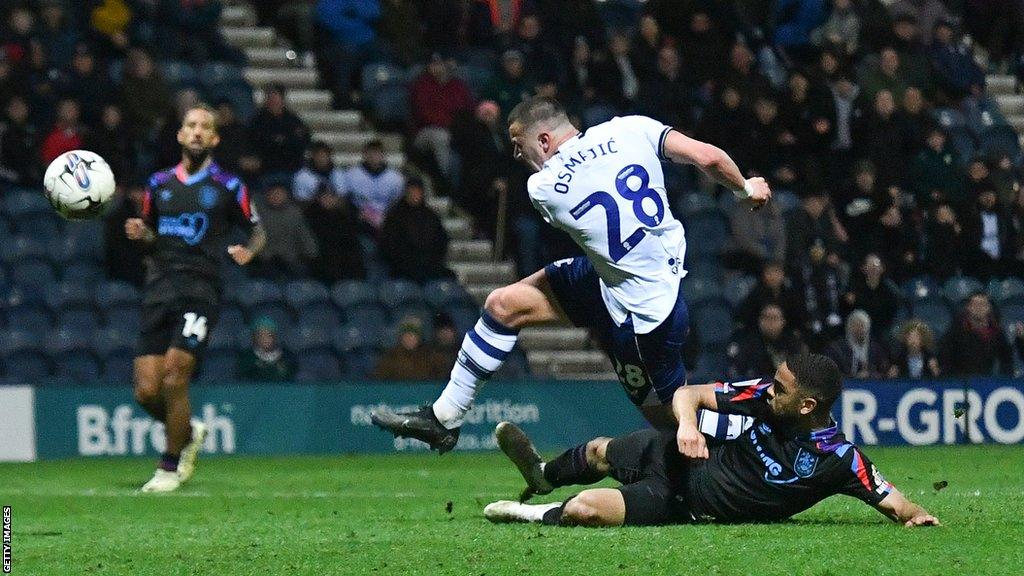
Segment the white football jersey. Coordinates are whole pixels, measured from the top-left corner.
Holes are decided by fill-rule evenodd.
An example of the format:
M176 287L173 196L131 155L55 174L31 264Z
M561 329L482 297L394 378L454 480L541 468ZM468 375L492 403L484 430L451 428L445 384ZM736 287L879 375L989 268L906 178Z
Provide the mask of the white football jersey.
M671 213L666 195L662 165L662 147L670 127L644 116L619 117L590 128L561 145L556 153L528 181L528 192L532 202L547 222L567 232L581 246L600 277L602 298L613 320L620 326L631 313L636 333L645 334L656 328L670 313L676 302L680 280L686 273L683 267L686 247L683 226Z

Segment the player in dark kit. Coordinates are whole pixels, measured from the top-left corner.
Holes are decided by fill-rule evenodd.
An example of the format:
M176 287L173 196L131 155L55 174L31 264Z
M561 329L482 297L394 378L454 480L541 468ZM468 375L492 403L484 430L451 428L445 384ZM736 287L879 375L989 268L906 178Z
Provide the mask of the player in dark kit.
M841 376L834 362L821 355L806 354L792 357L778 368L775 377L738 383L680 387L675 393L672 407L680 425L675 433L648 429L617 438L597 438L543 464L526 435L511 423L500 423L497 432L500 446L521 471L529 486L524 496L547 493L560 485L591 484L609 475L624 484L617 489L588 489L562 503L531 505L506 500L487 505L484 516L495 522L530 521L552 524L595 526L654 525L702 521L725 522L762 522L783 520L834 494L844 494L860 499L891 519L912 526L939 525L939 521L920 506L911 502L885 480L861 450L843 438L829 412L841 389ZM699 408L727 414L754 416L754 424L736 439L709 446L696 421Z
M215 114L209 106L199 105L187 110L177 136L182 148L181 164L153 175L148 184L141 217L127 220L125 226L127 238L150 243L139 349L134 365L135 400L153 417L166 425L166 450L152 479L141 488L145 492L172 492L193 475L197 456L206 434L205 425L192 421L188 386L197 363L202 356L218 316L221 291L220 262L227 232L236 225L249 233L248 244L227 246L227 252L237 265L247 265L265 244L266 236L243 183L237 177L221 170L210 155L219 142Z

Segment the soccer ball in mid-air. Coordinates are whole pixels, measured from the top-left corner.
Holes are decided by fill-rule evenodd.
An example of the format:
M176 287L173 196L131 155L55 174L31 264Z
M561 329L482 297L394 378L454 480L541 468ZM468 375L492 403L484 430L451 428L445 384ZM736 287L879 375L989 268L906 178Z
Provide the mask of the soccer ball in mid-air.
M94 218L102 213L109 200L113 197L115 190L115 179L109 166L100 155L84 150L75 150L64 153L52 161L46 171L43 182L46 196L49 202L61 216L73 220Z

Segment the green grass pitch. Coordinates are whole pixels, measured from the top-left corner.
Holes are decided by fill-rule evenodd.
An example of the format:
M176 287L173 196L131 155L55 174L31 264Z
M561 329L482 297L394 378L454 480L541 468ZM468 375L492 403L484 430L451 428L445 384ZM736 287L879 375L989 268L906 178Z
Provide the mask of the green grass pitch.
M834 497L788 522L771 525L689 526L593 530L520 525L490 525L482 516L482 507L492 500L514 498L522 483L516 471L499 454L405 455L257 458L223 457L201 459L196 478L174 495L140 495L134 490L152 473L153 461L140 459L79 460L0 465L0 504L12 506L12 574L211 575L327 574L576 575L629 574L943 575L1024 574L1024 451L1019 447L970 447L873 449L867 451L888 479L943 520L943 528L909 530L893 524L851 497ZM564 498L573 493L564 488L549 498ZM946 480L947 487L937 491L932 484Z

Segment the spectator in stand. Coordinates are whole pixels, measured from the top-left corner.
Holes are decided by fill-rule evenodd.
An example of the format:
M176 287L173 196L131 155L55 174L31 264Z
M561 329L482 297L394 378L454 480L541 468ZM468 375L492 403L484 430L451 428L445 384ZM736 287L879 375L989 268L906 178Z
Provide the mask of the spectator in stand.
M936 276L938 280L943 281L957 274L961 271L965 246L962 227L954 211L948 202L941 202L933 208L926 224L926 267L929 272Z
M976 206L964 220L964 242L968 251L967 272L982 280L1002 277L1011 270L1016 242L1010 216L1005 209L999 206L995 190L990 187L982 190L978 195Z
M380 17L381 9L378 0L318 0L315 7L315 24L317 28L319 44L317 51L318 65L327 84L333 90L335 106L343 108L351 106L353 99L353 78L360 66L380 54L374 25Z
M855 126L854 141L856 154L863 159L869 159L875 167L875 177L879 187L886 188L892 185L901 185L906 176L907 166L909 158L906 154L913 148L904 139L906 135L896 112L896 105L893 92L883 89L874 94L872 112L861 119Z
M325 184L316 190L313 202L307 203L303 208L304 216L319 249L312 265L312 272L318 278L328 284L347 279L363 279L367 276L359 239L359 221L355 210L347 198L339 195Z
M129 29L134 15L132 9L125 0L104 0L100 2L96 2L90 14L90 37L97 47L98 55L105 60L124 55L130 44Z
M819 48L832 47L839 48L845 56L854 56L858 51L858 45L860 33L860 18L851 0L833 0L831 12L826 20L819 26L811 31L810 36L811 43Z
M795 70L790 73L787 84L787 89L780 104L780 116L784 125L794 134L798 150L804 155L821 165L834 138L836 108L830 91L826 86L814 81L807 75L799 71Z
M657 68L655 73L641 82L637 97L637 108L640 113L650 116L678 129L688 131L694 129L694 100L690 86L682 74L679 52L674 47L666 45L659 50L657 58Z
M780 0L773 5L775 26L773 41L790 58L799 63L808 63L813 56L813 47L811 43L812 32L825 22L826 14L825 0Z
M754 124L752 116L748 109L742 107L742 96L736 88L728 86L721 86L717 93L714 101L704 112L696 130L696 138L715 145L724 150L740 165L745 165L749 163L746 152L749 148L749 142L745 141L746 130Z
M421 283L440 278L450 278L454 274L444 265L449 239L441 220L425 203L423 183L417 179L411 179L406 183L404 197L388 211L381 233L381 252L391 269L394 277Z
M48 165L51 161L64 152L82 148L85 130L80 121L80 108L78 102L69 98L60 99L57 109L57 118L51 130L43 140L41 147L41 158L44 166Z
M997 70L1006 65L1019 55L1024 39L1024 9L1018 0L988 0L969 3L964 13L964 26L973 38L988 51L989 69Z
M944 4L939 0L899 0L888 4L888 9L895 18L905 14L914 17L921 30L932 31L940 22L948 20L950 16ZM925 39L926 44L930 39Z
M854 165L853 176L847 184L836 196L836 208L837 214L848 235L854 239L854 249L860 248L870 233L877 220L879 203L885 193L877 183L875 165L869 160L860 160Z
M947 101L954 104L969 95L981 96L985 87L985 73L975 61L973 52L961 42L956 39L952 23L947 20L941 20L935 25L932 43L930 47L931 61L937 86Z
M829 347L825 355L835 361L844 375L853 378L883 378L888 375L890 367L888 356L884 347L873 337L871 328L872 322L870 316L864 311L859 309L852 311L846 321L845 338L836 339Z
M746 167L753 173L764 176L772 181L777 170L783 165L792 160L795 139L778 118L778 103L768 95L760 95L753 104L754 118L745 136L746 142L759 142L758 146L747 146L748 163Z
M308 276L311 264L318 254L318 246L298 206L291 201L287 187L283 184L271 184L258 202L258 211L261 222L267 234L267 245L256 257L251 266L253 275L279 281L298 279Z
M872 336L881 340L887 337L897 314L900 301L899 289L885 276L886 268L877 254L868 254L864 259L858 274L853 275L849 288L844 297L844 304L847 310L861 309L867 313L872 320Z
M707 94L713 91L712 81L721 73L722 63L728 62L728 52L731 45L731 36L728 30L722 28L721 21L716 19L710 11L714 7L706 4L702 7L693 8L688 17L684 14L674 15L674 19L688 24L686 31L677 37L678 43L678 53L685 67L687 76L693 86Z
M199 64L211 61L226 61L238 64L246 62L244 54L226 43L220 33L220 19L223 8L221 0L159 0L156 43L167 51L166 56L173 59L182 59Z
M22 95L23 91L21 75L12 70L12 64L3 48L3 44L0 44L0 105L6 105L13 97Z
M727 349L728 365L726 369L727 377L735 381L758 377L764 374L773 374L778 367L787 357L806 352L806 347L797 333L788 329L786 318L781 308L774 304L766 304L760 310L756 329L747 329L736 336L729 344Z
M92 51L87 44L79 43L75 47L70 69L62 75L58 89L62 97L72 98L81 104L83 122L90 127L98 125L105 105L115 100L113 85L104 67L97 67Z
M568 79L565 90L569 107L582 110L594 106L610 106L621 108L625 102L622 90L623 81L614 61L609 61L603 52L593 52L585 36L579 36L574 42L568 68ZM628 48L628 39L617 40Z
M314 141L310 148L307 164L295 174L292 185L293 198L301 204L306 204L316 200L317 195L322 191L326 191L340 197L348 195L344 172L341 168L335 166L332 156L332 148L323 141Z
M241 353L238 358L237 372L239 380L253 382L286 382L293 379L296 371L296 364L287 351L283 350L278 341L278 328L276 324L271 318L265 316L257 319L252 325L252 346Z
M39 136L35 126L30 123L30 112L25 97L15 96L6 102L4 119L0 123L0 188L10 185L26 186L37 185L41 177L36 151L39 146Z
M449 64L436 52L431 58L426 69L413 83L410 89L411 109L416 132L412 144L418 151L431 157L444 180L450 182L451 174L451 137L450 128L454 117L458 112L468 109L473 105L469 89L463 81L451 75Z
M812 350L821 350L842 331L841 296L845 290L842 272L839 266L840 261L835 253L828 253L824 240L816 239L808 250L808 256L793 271L795 288L804 301L805 323L801 330Z
M784 260L786 252L785 220L777 203L770 203L757 210L752 210L738 202L732 205L729 216L732 235L722 260L726 266L755 274L763 268L766 262Z
M500 70L485 91L485 97L497 103L499 107L501 117L505 117L515 105L532 94L533 81L526 76L526 70L522 53L516 50L507 50L502 54Z
M615 50L611 50L612 57L616 62L625 80L626 73L624 69L624 64L629 70L633 77L634 89L639 89L639 83L654 75L657 71L657 63L659 51L667 41L656 18L651 14L642 14L638 22L637 32L623 62Z
M902 109L897 112L897 119L901 126L902 134L901 138L905 148L903 158L913 158L925 141L929 129L936 124L921 89L912 86L907 88L903 94L901 103Z
M128 52L124 68L124 78L121 88L121 96L127 123L131 130L134 139L141 142L149 142L153 141L166 119L173 114L173 105L170 91L156 70L151 55L139 48L133 48Z
M948 143L946 135L940 127L936 126L927 131L925 146L918 152L911 165L908 183L918 206L928 207L940 202L950 202L959 214L966 213L970 206L962 178L959 155Z
M803 322L803 301L798 293L789 284L785 276L783 262L777 261L766 264L762 272L758 283L738 306L734 315L742 325L748 328L754 326L762 309L769 304L773 304L781 308L788 323L792 326L800 326Z
M214 103L217 121L217 129L220 140L216 150L216 161L226 171L234 173L241 173L241 160L245 156L249 145L247 141L248 129L239 120L234 105L230 100L223 99Z
M1010 213L1011 223L1013 227L1013 235L1016 241L1013 250L1013 257L1012 268L1008 274L1018 277L1024 277L1024 187L1019 187L1016 191L1016 200L1009 209Z
M403 195L404 178L399 172L387 164L382 142L378 140L372 140L363 146L362 162L347 169L345 173L345 182L351 202L358 212L360 219L375 236L380 231L387 210Z
M83 147L96 153L103 157L111 168L116 182L121 182L134 175L135 152L129 129L125 125L120 107L115 104L108 104L103 108L99 126L92 129L85 135Z
M146 268L144 259L150 249L146 244L128 239L125 233L125 222L131 218L137 218L143 211L146 192L145 187L140 184L132 184L125 189L120 187L120 192L112 202L112 206L103 217L104 221L104 260L106 277L111 280L122 280L139 288L143 287Z
M827 250L835 251L848 242L847 232L835 214L827 196L820 190L812 189L802 198L800 208L789 213L786 223L786 262L788 267L798 267L806 258L812 245L816 240L821 241Z
M194 89L188 88L177 91L174 95L174 104L168 115L163 120L155 141L156 157L154 162L155 166L167 166L177 164L181 159L181 146L177 141L177 134L184 116L188 110L200 103L199 93Z
M893 47L886 47L880 52L877 67L872 67L864 73L860 83L865 97L868 101L874 101L878 93L884 90L893 95L902 94L907 87L907 77L902 68L898 52Z
M30 108L33 113L32 122L38 126L48 126L54 121L54 113L59 103L60 72L48 62L45 50L38 40L32 39L29 43L29 49L27 67L23 64L21 68L24 72L25 84L28 88L28 93Z
M732 46L729 53L729 65L719 82L736 88L742 97L744 105L748 105L762 95L772 95L773 89L767 79L758 71L757 60L754 54L745 43L737 41Z
M253 155L259 159L261 170L266 177L275 178L285 176L289 177L302 167L303 157L310 140L309 130L302 120L293 112L286 107L284 86L276 85L267 89L264 104L252 120L249 139Z
M931 69L931 63L927 47L921 41L916 18L911 14L904 13L897 16L894 20L892 30L892 47L896 52L899 58L901 72L908 85L916 87L930 93L932 88Z
M15 66L21 64L30 59L30 44L36 23L35 13L26 5L13 5L8 13L6 26L3 32L3 44L2 48Z
M543 28L541 20L537 15L526 13L521 15L515 29L515 37L510 41L510 46L523 54L528 76L536 79L543 78L552 78L558 83L564 83L565 73L563 69L563 60L545 34Z
M78 32L71 26L66 11L66 5L60 0L45 0L40 3L40 24L35 34L46 49L49 61L59 68L63 67L71 61L79 36Z
M450 369L450 365L442 371L438 370L431 352L423 343L421 322L416 317L407 317L400 323L397 343L382 355L373 374L373 378L392 381L408 381L438 379L444 378Z
M939 356L943 373L955 377L1005 375L1012 375L1013 367L1011 349L1005 338L1003 331L995 317L990 300L986 293L980 291L973 294L967 299L962 313L958 315L943 341Z
M512 170L507 129L496 103L491 100L478 103L474 114L464 113L458 115L452 127L452 143L454 151L459 154L461 170L458 187L455 191L454 198L458 204L469 212L473 217L475 227L485 236L493 238L495 234L496 218L500 194L509 192L509 176Z
M451 318L447 313L441 312L435 316L434 327L434 341L431 346L431 356L433 372L443 378L448 374L455 363L461 346L461 338Z
M1021 189L1022 175L1015 165L1010 152L1001 150L989 157L987 162L988 176L998 193L1000 204L1011 209L1018 200L1018 193Z
M906 378L918 380L928 378L938 378L942 375L935 351L934 335L928 325L916 318L907 322L900 331L899 340L888 375L891 378Z

